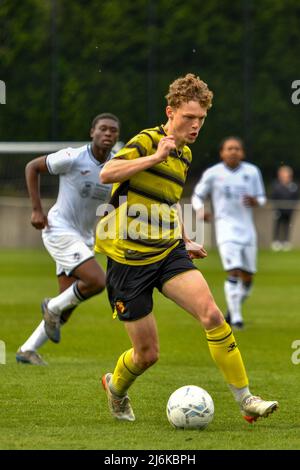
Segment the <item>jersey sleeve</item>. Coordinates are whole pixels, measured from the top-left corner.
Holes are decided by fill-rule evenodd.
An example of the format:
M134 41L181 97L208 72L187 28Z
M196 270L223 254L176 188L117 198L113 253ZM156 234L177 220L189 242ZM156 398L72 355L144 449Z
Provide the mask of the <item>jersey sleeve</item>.
M203 204L206 198L210 196L212 187L212 176L211 171L207 170L203 173L203 174L200 180L196 186L195 187L192 197L192 203L194 210L198 210L203 207Z
M202 204L208 196L210 196L211 191L212 187L212 175L210 170L206 170L203 174L198 183L195 187L194 191L193 196L200 200L201 200Z
M266 202L266 196L264 184L261 172L257 167L256 170L254 181L254 196L257 200L259 205L263 206Z
M150 135L141 133L132 138L127 144L112 157L112 159L118 158L119 159L131 160L153 154L152 140Z
M54 153L50 154L46 157L46 163L49 173L55 175L63 174L68 172L71 168L74 161L74 155L71 148L66 148Z

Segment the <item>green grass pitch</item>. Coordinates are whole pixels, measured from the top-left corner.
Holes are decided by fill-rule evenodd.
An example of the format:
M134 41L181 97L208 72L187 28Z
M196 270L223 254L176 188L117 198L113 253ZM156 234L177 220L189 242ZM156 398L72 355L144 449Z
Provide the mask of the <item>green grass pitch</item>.
M7 365L0 365L0 418L1 424L0 449L258 449L300 449L299 385L300 365L294 365L291 360L293 340L300 339L300 313L299 308L300 276L299 272L300 252L280 253L260 252L259 269L253 294L244 309L247 328L236 336L247 367L253 393L261 394L265 397L280 400L279 412L250 426L242 420L238 408L210 357L203 332L190 316L159 294L155 294L155 310L160 334L161 360L139 379L130 392L137 420L133 423L116 422L109 416L105 395L100 386L100 376L107 371L111 371L120 353L130 346L122 324L112 318L106 294L93 298L79 307L68 325L63 328L61 345L49 343L40 350L50 367L44 368L15 364L15 352L41 319L39 304L43 296L56 295L57 289L53 263L45 251L0 251L0 337L7 345ZM215 403L215 418L206 431L183 431L171 429L164 412L168 397L176 388L188 384L202 385L212 396ZM210 252L208 259L198 262L219 304L224 309L223 284L224 275L216 252Z

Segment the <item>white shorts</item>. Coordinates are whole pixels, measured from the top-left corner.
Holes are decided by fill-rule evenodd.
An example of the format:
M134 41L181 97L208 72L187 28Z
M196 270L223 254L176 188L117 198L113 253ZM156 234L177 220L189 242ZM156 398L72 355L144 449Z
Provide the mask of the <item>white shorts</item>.
M226 242L218 246L220 256L222 261L223 267L225 271L229 271L235 269L240 269L246 272L251 273L256 273L256 259L257 249L256 245L245 245L232 242Z
M79 235L71 234L54 234L43 230L42 235L43 242L47 250L56 263L56 272L57 276L64 274L71 276L73 271L84 262L94 257L93 247L85 244L85 243Z

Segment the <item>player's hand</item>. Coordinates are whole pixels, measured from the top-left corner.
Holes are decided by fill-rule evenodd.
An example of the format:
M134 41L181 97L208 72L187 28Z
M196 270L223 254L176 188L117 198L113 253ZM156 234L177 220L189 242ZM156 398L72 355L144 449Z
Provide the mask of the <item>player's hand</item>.
M166 160L170 153L170 151L175 150L176 148L175 140L173 136L172 135L168 135L168 136L163 137L159 142L156 153L156 160L159 162Z
M197 243L190 240L186 241L185 240L186 248L191 259L200 259L207 257L207 253L203 246Z
M48 221L47 217L43 212L42 210L34 210L32 211L31 220L31 225L35 228L39 230L41 230L48 226Z
M244 205L247 207L253 207L257 206L257 199L254 197L248 195L244 195L243 200Z

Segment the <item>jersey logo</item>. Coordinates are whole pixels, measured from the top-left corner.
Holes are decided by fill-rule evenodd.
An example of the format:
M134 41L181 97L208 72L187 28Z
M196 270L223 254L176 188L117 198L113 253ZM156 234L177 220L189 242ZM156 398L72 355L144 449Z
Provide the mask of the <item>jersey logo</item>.
M230 344L228 348L228 352L231 352L237 348L237 346L236 342L234 342Z
M86 198L91 196L94 186L95 185L91 182L87 181L82 184L83 185L79 188L79 192L82 198Z
M85 171L80 171L81 175L85 176L86 175L90 174L92 172L89 170L83 170Z
M248 181L249 179L249 175L245 174L243 176L244 181Z
M119 314L123 314L125 312L126 308L123 302L124 301L116 301L115 303L115 307Z
M81 256L79 252L75 252L73 256L75 261L79 261Z

